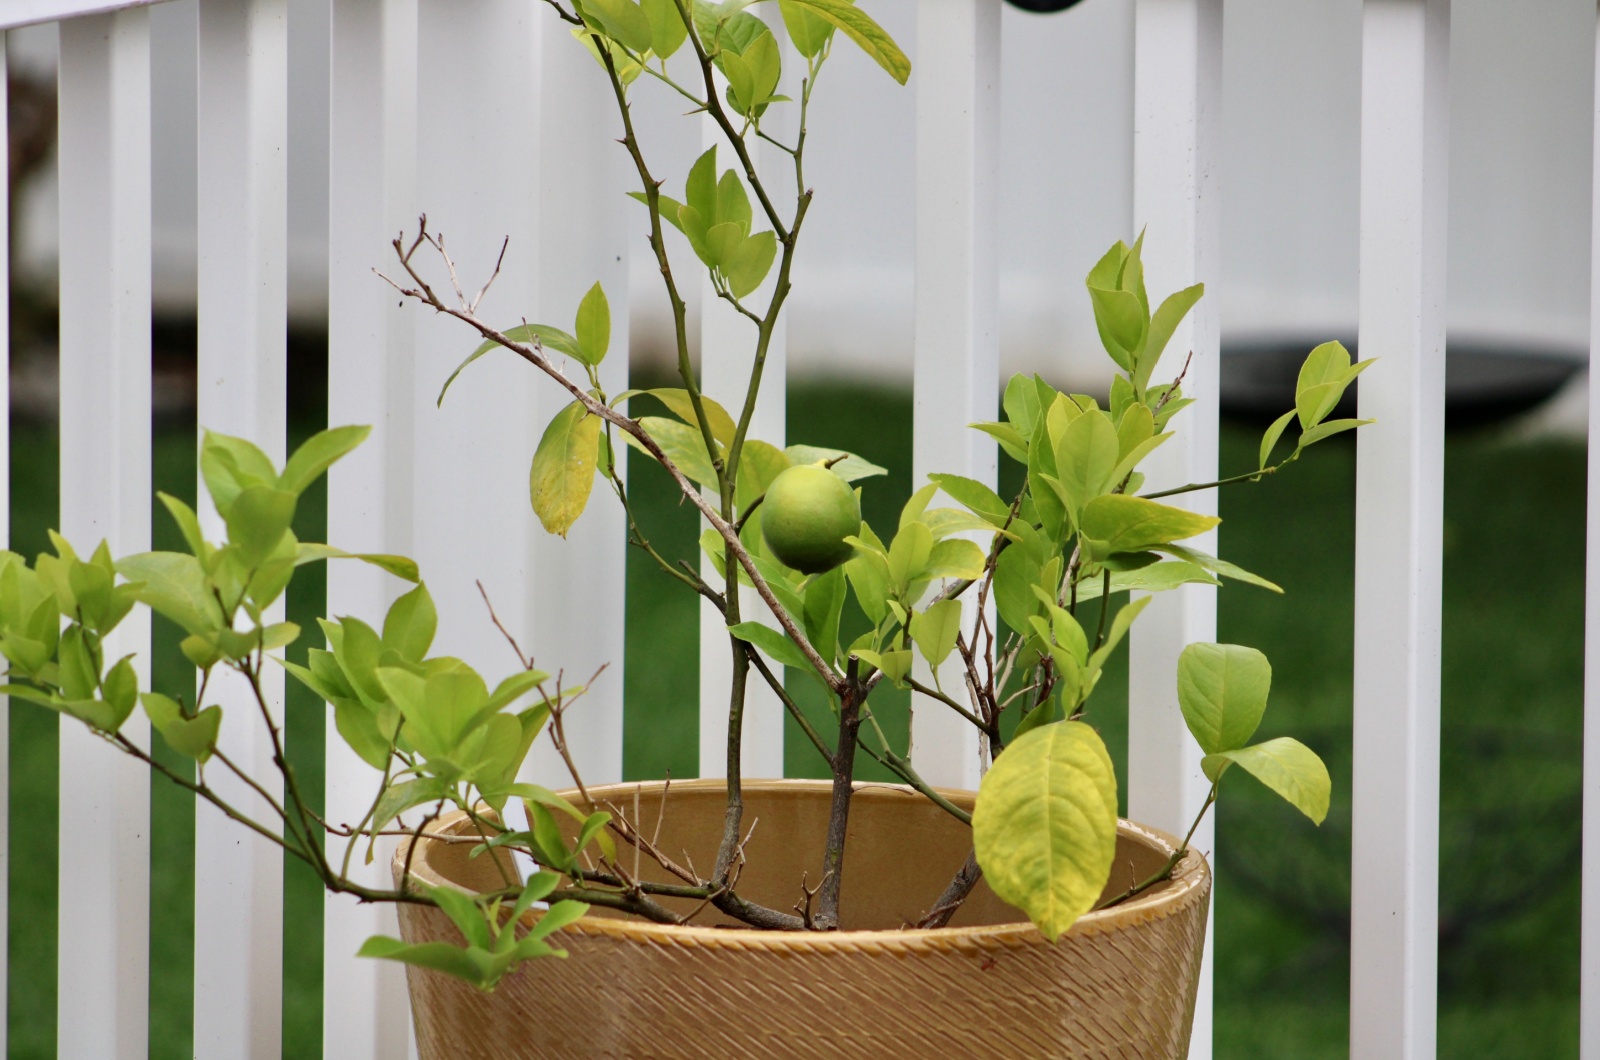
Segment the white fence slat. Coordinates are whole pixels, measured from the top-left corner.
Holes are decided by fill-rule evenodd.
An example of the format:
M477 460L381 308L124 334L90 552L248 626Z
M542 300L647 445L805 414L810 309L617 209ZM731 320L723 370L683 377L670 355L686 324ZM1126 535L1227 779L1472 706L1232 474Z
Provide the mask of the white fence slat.
M1593 204L1591 218L1591 270L1587 514L1587 576L1585 632L1586 645L1583 794L1582 813L1582 903L1580 981L1580 1060L1600 1060L1600 357L1596 357L1600 347L1600 20L1596 22L1595 67Z
M0 697L0 827L7 836L10 830L9 772L10 698ZM0 416L0 543L9 548L10 492L9 456L10 450L9 415ZM7 107L8 103L7 81L8 75L6 34L0 30L0 172L9 172ZM9 370L10 344L9 297L0 300L0 409L10 410ZM0 186L0 290L9 291L9 190ZM0 1054L8 1054L8 1034L9 960L0 960ZM0 910L9 910L9 843L0 843ZM0 917L0 953L9 953L9 917Z
M492 623L474 581L481 580L500 618L525 650L536 653L528 610L532 534L543 533L530 509L529 466L544 425L531 413L540 387L552 384L529 365L506 351L483 357L455 381L441 408L434 406L445 378L481 341L460 322L413 307L418 355L415 369L413 547L439 611L439 633L432 651L464 658L492 684L517 669L512 652ZM547 7L518 0L421 0L418 6L418 204L428 215L430 230L443 234L470 298L490 276L504 239L511 238L503 269L478 310L482 317L505 326L540 320L536 302L538 113L539 24L552 14ZM415 260L443 297L452 289L436 253L423 249ZM383 272L393 274L392 253L377 259Z
M1449 0L1369 0L1364 9L1360 226L1360 355L1383 358L1362 380L1359 413L1378 422L1359 431L1357 471L1352 896L1351 1056L1422 1058L1436 1055L1436 1013L1441 581L1447 181Z
M199 7L198 118L198 424L249 439L279 463L285 458L287 22L285 0L202 0ZM196 822L195 983L208 1003L195 1006L195 1052L202 1058L277 1057L281 1051L282 857L278 848L256 837L242 837L237 824L199 802ZM277 796L272 748L258 709L242 679L220 683L215 676L207 697L225 709L219 747ZM272 811L240 784L213 767L206 779L235 804L269 816ZM277 725L282 725L283 677L275 667L263 676L264 693ZM222 540L226 531L207 498L199 508L203 529L211 540ZM269 611L266 622L281 620L282 602Z
M413 314L371 268L392 269L391 239L415 225L417 0L337 0L331 7L329 247L329 424L370 424L374 432L361 447L330 470L327 541L350 551L410 554L411 542L414 363ZM404 1055L410 1030L403 966L354 956L367 936L399 934L393 907L328 895L323 918L323 1056L371 1060ZM326 719L326 814L330 821L352 825L363 818L376 790L380 775L355 755L338 733L331 707ZM360 617L378 628L390 602L409 586L362 562L329 563L327 615ZM370 865L361 852L351 859L351 875L368 887L387 888L392 885L386 841ZM329 847L342 857L344 843L335 841Z
M530 193L537 227L521 251L530 257L537 285L532 309L543 323L569 328L582 298L596 281L601 282L610 306L611 330L608 354L599 372L604 391L613 396L627 389L629 361L627 231L637 232L644 209L624 196L625 188L638 186L629 157L616 142L622 125L603 71L549 8L534 5L539 70L537 160ZM523 645L547 672L563 671L566 686L588 681L603 664L607 668L567 718L565 728L572 754L587 784L619 781L622 775L625 575L628 546L625 513L607 485L598 478L586 510L564 540L532 523L532 577L527 605L529 635ZM528 365L519 369L533 378L532 426L538 433L572 396ZM526 780L559 787L567 786L567 773L549 740L540 739L525 768ZM619 463L626 448L615 434ZM581 379L579 366L569 362L569 370Z
M0 11L0 31L35 24L92 15L105 14L158 3L162 0L6 0L4 9Z
M104 538L116 555L148 550L150 526L150 97L148 14L132 12L76 19L61 26L59 81L60 249L60 526L85 557ZM63 1056L143 1057L148 1037L149 772L141 763L118 753L74 719L61 718L60 879L64 894L90 881L117 881L103 901L60 903L58 1049ZM146 669L149 652L149 614L136 610L104 643L108 661L135 652ZM139 745L148 745L148 724L137 711L122 731Z
M996 443L964 424L995 419L999 403L999 270L1000 0L923 0L918 4L914 80L916 95L916 217L914 353L913 491L926 483L928 473L955 473L995 486L998 477ZM911 755L924 779L935 785L975 789L979 782L978 733L966 720L942 705L913 696ZM964 688L958 663L953 655L940 680L945 690ZM969 631L976 613L974 600L964 600L962 626ZM923 660L915 660L922 680L930 679Z
M1220 216L1216 171L1221 93L1222 0L1137 0L1135 11L1134 130L1134 225L1148 230L1142 254L1146 280L1153 301L1201 280L1209 290L1173 335L1155 377L1165 381L1183 372L1182 389L1197 402L1181 414L1179 434L1143 466L1153 488L1216 479L1219 352ZM1185 644L1216 639L1215 588L1187 586L1154 598L1130 634L1128 790L1129 816L1179 835L1185 834L1210 789L1200 768L1201 753L1188 733L1176 703L1176 661ZM1189 1056L1197 1060L1211 1056L1212 947L1209 923ZM1212 515L1217 510L1214 490L1178 496L1169 502ZM1192 840L1208 857L1213 851L1214 817L1209 815ZM1196 547L1215 552L1215 533L1198 538Z
M700 358L702 392L722 404L736 421L741 414L755 350L756 326L715 294L708 277L693 256L679 253L691 276L697 276L700 305ZM700 602L700 778L727 776L727 741L732 680L732 655L724 617L708 602ZM753 667L747 680L744 712L741 728L741 776L747 778L784 776L784 707ZM747 436L782 447L786 444L787 315L772 335L763 372L763 382ZM739 169L736 157L712 117L702 119L703 150L718 144L718 170ZM775 623L765 604L751 588L742 588L739 597L741 619ZM776 171L776 150L763 142L751 146L765 180ZM714 589L726 588L707 556L700 555L700 574ZM745 301L759 312L771 296L773 277ZM755 217L753 232L767 226L753 189L750 193ZM780 105L773 108L773 134L782 137ZM790 200L773 192L773 201L783 216L788 210ZM718 92L726 87L718 74Z

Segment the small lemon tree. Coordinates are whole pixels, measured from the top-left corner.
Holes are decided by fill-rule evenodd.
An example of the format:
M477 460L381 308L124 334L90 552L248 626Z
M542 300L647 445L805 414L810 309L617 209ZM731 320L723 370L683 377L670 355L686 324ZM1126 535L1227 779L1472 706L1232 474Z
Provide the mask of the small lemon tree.
M113 558L103 544L84 560L63 540L33 563L0 552L0 651L9 662L8 694L78 718L93 731L314 868L329 889L376 901L435 903L461 927L463 947L372 938L361 952L444 970L488 989L525 959L557 953L547 936L597 904L668 924L684 921L659 899L693 898L757 929L836 929L857 753L865 753L972 830L972 853L919 925L942 927L981 877L1053 940L1088 910L1121 902L1166 879L1186 851L1187 837L1163 870L1117 894L1106 894L1118 827L1114 768L1094 727L1093 694L1109 658L1154 593L1229 579L1280 592L1274 584L1187 544L1219 520L1162 502L1173 495L1270 476L1357 420L1327 418L1362 368L1335 342L1310 351L1291 408L1265 432L1257 466L1219 481L1145 493L1141 462L1173 436L1184 372L1157 383L1168 341L1203 292L1197 284L1152 305L1143 280L1140 240L1114 245L1087 274L1087 292L1112 371L1106 399L1061 392L1039 376L1014 376L1005 387L1001 420L949 428L983 430L1026 474L1011 498L967 477L934 473L882 533L861 520L857 489L884 469L843 450L769 444L749 429L813 194L804 174L810 99L841 33L902 84L911 65L883 29L850 0L777 0L779 18L762 22L739 0L545 0L597 62L597 85L612 95L671 312L680 386L607 395L596 371L610 350L610 307L599 283L579 303L571 330L531 323L497 329L459 289L455 264L426 225L394 244L401 272L391 281L406 298L464 321L483 341L443 384L481 356L504 349L544 373L572 399L547 425L531 461L530 500L546 531L565 536L602 480L627 512L631 541L724 616L731 663L725 825L716 860L705 875L666 858L621 811L597 811L567 753L562 718L584 691L524 664L493 686L460 659L430 655L437 615L414 562L298 541L289 526L302 491L365 436L366 428L341 427L314 436L279 469L249 441L208 433L201 450L202 476L228 538L208 542L192 509L163 495L188 549ZM752 679L776 693L834 778L820 887L798 914L762 906L739 892L742 718ZM1242 645L1191 644L1180 655L1175 693L1212 785L1202 816L1236 765L1320 823L1327 811L1330 779L1318 756L1292 738L1252 742L1270 692L1270 665L1260 652ZM330 704L341 736L375 772L372 807L353 827L322 821L302 796L261 681L278 664ZM374 889L351 880L350 865L382 835L416 836L451 807L471 820L477 846L521 852L543 867L525 880L501 864L504 887L476 898L425 889ZM281 658L302 631L264 617L302 564L346 558L369 562L412 584L379 621L322 620L327 645L300 667ZM922 709L951 710L976 728L984 778L971 815L931 788L877 718L873 693L883 682L912 691ZM704 393L691 363L686 307L675 268L691 257L752 331L747 388L731 409ZM620 441L662 466L705 522L701 542L723 589L651 548L617 467ZM693 163L675 200L641 153L630 102L642 83L680 96L714 121L733 164L719 169L717 146ZM105 637L141 603L177 624L200 678L193 701L141 691L132 660L107 658ZM273 744L283 795L249 775L217 745L223 706L211 701L217 673L241 678ZM530 745L546 731L567 763L578 799L516 779ZM193 779L167 768L122 731L140 703L164 741L199 764ZM821 731L784 688L784 666L810 674L826 693L832 725ZM793 172L794 200L780 207L750 148L763 139ZM780 95L782 32L805 67L797 100ZM620 843L657 862L676 883L639 880L617 857ZM249 808L229 802L208 780L219 770L238 776L258 798ZM954 657L963 678L955 691L913 676L914 654L937 671ZM787 143L762 125L772 106L797 108L796 134ZM853 598L871 626L857 637L840 634L845 600ZM631 401L648 393L670 416L631 415ZM535 902L549 904L531 931L512 928ZM525 830L500 813L515 798L529 809ZM763 614L744 614L738 585L754 588ZM447 295L428 280L429 261L451 279Z

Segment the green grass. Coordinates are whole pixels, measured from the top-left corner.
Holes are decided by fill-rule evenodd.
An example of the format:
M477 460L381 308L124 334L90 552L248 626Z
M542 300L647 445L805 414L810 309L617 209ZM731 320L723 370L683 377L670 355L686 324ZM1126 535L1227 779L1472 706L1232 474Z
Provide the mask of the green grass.
M1505 444L1491 436L1465 436L1449 441L1446 487L1440 1055L1481 1058L1576 1055L1578 795L1582 665L1584 452L1566 444ZM1231 778L1218 812L1217 1055L1226 1059L1347 1056L1350 723L1353 549L1353 446L1328 443L1275 479L1223 493L1221 547L1227 557L1286 586L1285 597L1234 586L1220 594L1220 637L1263 648L1275 664L1274 690L1262 735L1299 734L1326 756L1335 780L1334 810L1320 831L1277 804L1246 777ZM21 705L12 714L12 807L25 828L13 828L10 1005L12 1056L54 1055L56 719ZM635 550L628 567L629 623L651 635L630 640L626 662L625 772L632 778L696 772L697 602ZM152 1057L191 1056L192 802L159 783L153 797ZM891 527L910 489L910 394L862 387L804 385L790 391L791 440L849 447L890 469L867 487L863 513L876 527ZM315 1056L320 1036L320 898L308 873L287 872L285 1055ZM28 555L39 550L55 511L55 440L51 431L17 424L13 454L13 542ZM662 473L635 460L630 486L652 541L668 557L695 558L695 519ZM288 706L291 755L319 794L322 723L319 706L295 697ZM192 442L181 424L157 436L157 484L179 494L194 492ZM1095 712L1120 767L1125 758L1126 675L1114 670L1096 693ZM1221 455L1225 470L1250 464L1258 432L1224 424ZM156 685L175 689L187 680L168 632L157 643ZM292 589L290 614L308 630L321 586L307 578ZM818 775L820 763L801 739L790 738L785 749L790 775ZM303 537L321 534L321 495L301 513ZM1514 572L1515 557L1537 556L1537 580ZM790 674L791 688L821 711L804 676ZM156 520L157 545L173 545L163 519Z

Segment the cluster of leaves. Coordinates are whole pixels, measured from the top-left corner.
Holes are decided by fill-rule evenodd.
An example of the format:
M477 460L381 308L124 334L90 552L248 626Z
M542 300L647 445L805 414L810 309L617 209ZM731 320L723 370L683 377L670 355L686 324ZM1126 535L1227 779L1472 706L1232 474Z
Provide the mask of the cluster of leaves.
M290 527L301 495L327 468L363 441L370 429L346 426L318 433L293 453L281 471L249 441L207 432L199 463L210 499L227 532L224 542L207 541L196 512L176 497L159 495L187 545L187 552L148 552L114 559L104 541L84 560L60 534L50 534L54 550L29 563L13 552L0 553L0 652L9 664L3 693L78 719L117 748L144 761L315 868L329 887L373 900L403 900L406 894L365 889L348 879L350 857L360 839L371 841L410 809L428 805L430 821L449 806L468 811L493 845L516 845L558 870L572 870L591 843L607 858L615 857L605 813L586 814L544 787L515 782L524 757L554 708L584 691L577 686L546 693L547 675L530 667L489 688L461 659L428 655L437 624L436 608L413 562L400 556L347 553L327 545L299 542ZM283 752L275 711L262 686L267 661L279 664L332 705L339 734L382 778L371 809L357 828L334 833L349 839L342 866L334 868L324 851L327 829L305 803ZM500 899L476 902L453 892L432 890L428 895L462 928L467 948L404 947L393 939L372 939L362 952L447 969L487 988L522 960L556 953L543 938L586 911L584 903L561 899L521 938L500 926ZM332 558L355 558L375 565L415 585L392 604L379 632L358 618L320 619L330 649L311 649L306 667L280 657L302 632L294 623L270 621L270 612L301 564ZM139 604L182 629L181 650L198 671L194 700L141 690L133 656L107 657L113 632ZM219 748L224 711L213 675L221 669L242 677L251 694L226 709L246 709L269 729L280 784L248 775ZM138 704L167 746L198 764L195 780L168 770L123 730ZM248 805L231 804L206 778L217 761L261 796ZM551 894L559 878L549 872L536 874L515 898L512 920ZM499 825L497 814L513 796L533 805L532 830L512 833ZM566 831L556 825L552 810L574 818ZM281 785L282 804L267 794Z

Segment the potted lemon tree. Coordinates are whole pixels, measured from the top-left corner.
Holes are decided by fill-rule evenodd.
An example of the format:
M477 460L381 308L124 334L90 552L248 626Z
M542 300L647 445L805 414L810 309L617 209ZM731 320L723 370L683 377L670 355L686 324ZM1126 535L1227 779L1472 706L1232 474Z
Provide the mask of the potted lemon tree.
M191 508L163 495L188 550L113 557L103 545L84 556L64 540L33 562L0 553L0 651L9 662L8 694L66 714L311 866L329 889L400 906L403 939L369 939L361 953L408 963L419 1044L425 1056L871 1054L1078 1055L1092 1049L1181 1057L1187 1046L1209 891L1208 867L1187 840L1118 819L1115 770L1096 729L1095 687L1150 595L1190 583L1276 585L1192 546L1217 520L1164 502L1173 495L1273 475L1319 441L1360 424L1327 417L1361 369L1336 342L1310 351L1291 408L1265 432L1257 464L1221 481L1148 492L1139 466L1181 426L1183 363L1165 347L1202 292L1198 284L1153 303L1143 281L1140 240L1115 245L1088 271L1086 289L1113 372L1100 397L1061 392L1040 376L1011 378L997 421L948 427L985 431L1026 474L1012 497L960 475L930 475L889 528L862 522L858 495L882 469L844 450L776 446L751 434L752 415L813 196L804 173L809 102L835 47L850 42L903 84L911 66L892 38L850 0L778 0L776 18L702 0L546 0L596 61L593 87L615 98L619 131L672 312L679 376L676 387L606 394L596 369L609 352L610 305L597 283L576 308L572 327L486 322L452 282L458 270L425 224L396 242L393 283L408 300L460 319L482 342L456 370L489 353L517 355L570 396L532 453L530 502L547 532L566 535L601 482L627 510L631 537L670 576L724 615L731 670L726 780L589 786L566 753L565 719L584 693L530 662L492 682L458 659L430 654L438 616L414 562L298 541L289 527L302 491L367 434L350 426L318 433L278 468L249 441L208 433L200 466L227 540L207 541ZM1291 738L1253 741L1271 690L1268 660L1247 645L1190 644L1172 681L1212 786L1202 816L1230 773L1249 773L1319 823L1329 804L1329 776L1314 752ZM326 700L342 737L373 770L372 805L355 825L325 822L307 802L286 759L261 680L279 665ZM299 667L281 656L303 631L264 617L302 564L350 559L376 564L410 585L384 615L321 620L326 645ZM933 788L881 721L875 689L908 688L922 710L951 710L973 727L984 780L976 793ZM663 467L698 514L716 583L652 550L618 468L623 445ZM747 388L725 405L703 391L692 365L682 276L698 273L751 327ZM744 703L754 682L775 692L829 772L826 781L746 780L740 772ZM147 606L184 629L183 650L202 678L192 701L143 691L134 660L107 658L104 639L134 606ZM722 139L678 179L651 169L634 128L630 100L643 89L675 93L714 121ZM235 763L217 741L222 710L206 693L220 673L242 677L278 753L282 798ZM141 707L161 739L200 765L193 778L171 771L122 730ZM392 889L352 881L350 864L398 834ZM537 739L552 739L570 775L523 780L522 761ZM786 667L815 680L829 708L825 725L801 710L784 683ZM794 199L779 203L752 146L763 139L793 176ZM783 35L804 67L797 99L780 95ZM260 798L238 806L209 781L221 771L243 779ZM798 111L789 141L762 124L774 106ZM858 762L884 765L900 784L861 786ZM844 634L851 599L868 628ZM630 411L646 393L665 416Z

